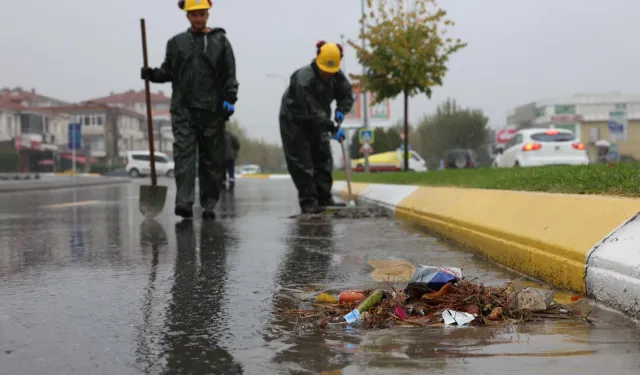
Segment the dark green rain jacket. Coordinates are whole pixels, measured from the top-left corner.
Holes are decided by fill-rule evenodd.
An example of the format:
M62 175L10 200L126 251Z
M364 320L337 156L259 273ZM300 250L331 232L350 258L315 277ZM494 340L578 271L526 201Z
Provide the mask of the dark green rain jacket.
M236 78L236 66L233 50L223 28L214 28L207 34L190 29L175 36L167 42L165 59L160 68L154 69L151 79L154 83L172 82L171 111L188 108L197 108L223 113L222 104L225 100L234 105L237 100L238 82Z
M352 87L350 83L342 71L338 72L326 81L320 76L320 72L315 63L312 63L299 69L292 74L289 86L284 93L281 104L280 116L301 127L313 132L334 132L335 126L332 120L331 103L336 100L338 109L345 115L350 112L354 101Z

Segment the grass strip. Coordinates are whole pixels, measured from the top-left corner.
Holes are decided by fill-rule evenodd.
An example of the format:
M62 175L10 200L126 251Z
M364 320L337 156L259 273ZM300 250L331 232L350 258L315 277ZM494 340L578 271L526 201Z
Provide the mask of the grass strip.
M390 184L399 184L489 189L531 191L557 193L590 194L608 195L632 197L640 197L640 162L625 162L610 165L604 164L595 164L583 166L552 166L517 168L486 168L416 172L352 173L352 182ZM334 179L343 181L345 177L342 171L335 171Z

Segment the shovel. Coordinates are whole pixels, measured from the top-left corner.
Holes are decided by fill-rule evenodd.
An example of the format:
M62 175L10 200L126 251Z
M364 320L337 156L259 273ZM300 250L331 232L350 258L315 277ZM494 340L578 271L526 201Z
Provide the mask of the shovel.
M342 210L346 208L357 208L352 194L350 174L350 167L351 169L350 160L347 164L345 145L344 144L344 140L340 140L339 142L341 146L342 154L344 162L345 177L347 185L348 191L348 205L345 207L340 206L332 207L327 207L327 211L338 211ZM338 128L340 125L338 123Z
M155 164L155 158L153 130L152 110L150 96L150 84L148 79L145 79L145 88L147 116L148 134L150 157L151 181L151 185L140 185L139 206L140 211L145 217L150 218L157 216L164 209L167 193L167 186L157 186L157 178ZM145 19L140 19L141 32L142 36L143 63L144 68L148 68Z
M353 199L351 184L350 174L351 162L347 163L346 156L345 146L343 140L341 140L340 143L341 146L344 163L345 177L348 189L348 206L351 207L356 207L355 202Z

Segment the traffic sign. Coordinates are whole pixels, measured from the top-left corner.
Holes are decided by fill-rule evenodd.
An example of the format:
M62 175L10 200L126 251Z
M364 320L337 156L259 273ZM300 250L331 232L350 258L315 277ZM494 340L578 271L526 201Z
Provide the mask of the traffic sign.
M374 133L373 129L360 129L359 132L359 143L362 144L368 143L369 144L374 144Z
M370 143L366 142L365 143L364 142L359 150L359 152L362 154L366 154L366 153L370 154L374 152L374 150Z
M67 145L68 149L73 150L77 150L82 148L82 129L80 123L68 123L68 141Z

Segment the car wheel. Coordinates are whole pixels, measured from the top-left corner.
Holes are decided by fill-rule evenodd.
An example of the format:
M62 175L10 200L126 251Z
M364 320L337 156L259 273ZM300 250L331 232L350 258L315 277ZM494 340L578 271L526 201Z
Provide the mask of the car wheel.
M173 170L169 170L166 174L166 176L171 178L174 177L174 172Z
M516 161L514 165L514 167L520 167L520 165L518 161Z
M138 170L134 168L129 171L129 176L133 178L137 178L140 177L140 174Z
M468 161L466 157L462 155L460 155L454 159L454 163L453 163L457 169L463 169L468 165Z

